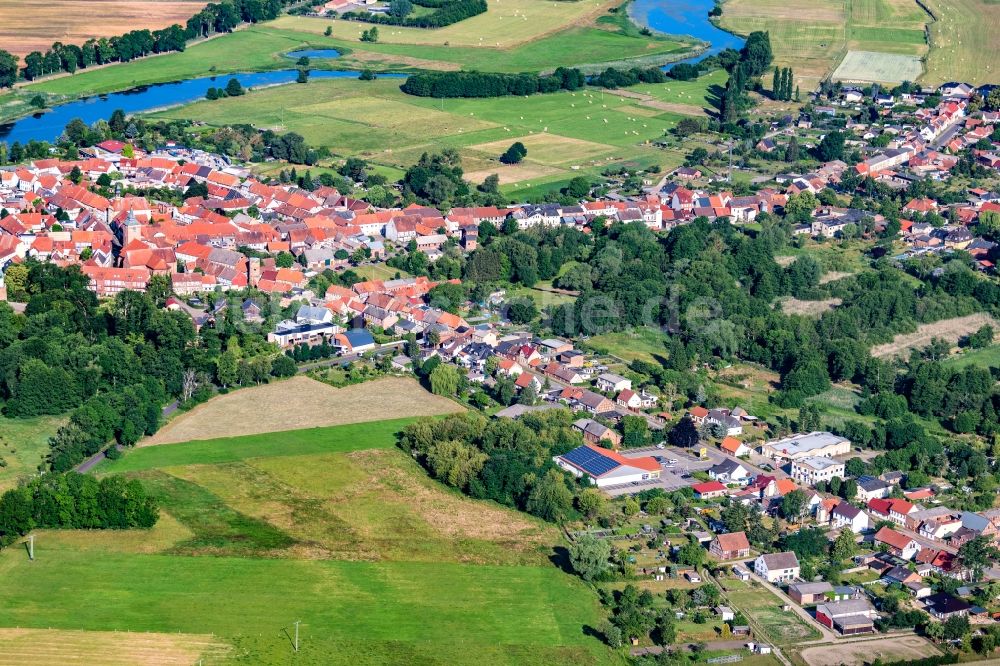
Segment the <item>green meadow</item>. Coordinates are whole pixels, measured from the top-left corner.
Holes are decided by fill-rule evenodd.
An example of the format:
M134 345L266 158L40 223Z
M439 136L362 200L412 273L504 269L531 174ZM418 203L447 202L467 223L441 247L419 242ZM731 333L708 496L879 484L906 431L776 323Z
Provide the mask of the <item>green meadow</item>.
M120 460L103 462L99 470L102 474L131 472L173 466L196 464L218 464L265 456L291 456L308 454L394 447L396 434L415 418L401 419L251 435L142 447L130 450Z
M36 534L36 560L29 562L21 546L0 551L0 626L73 630L212 634L235 649L206 655L205 663L287 664L618 664L618 658L586 631L601 622L601 608L593 591L549 562L561 535L554 526L493 503L472 500L430 479L411 457L394 446L396 433L413 419L142 447L100 467L101 474L121 474L140 479L161 507L161 520L151 531L41 531ZM301 651L292 658L292 622L301 621Z
M613 165L676 167L684 155L652 147L685 113L698 114L711 107L726 74L720 70L693 81L637 86L629 97L595 89L530 96L489 99L437 99L413 97L400 92L398 78L364 82L349 80L313 80L306 84L262 89L238 98L201 102L152 114L155 119L191 119L218 126L236 122L300 133L310 144L328 147L337 157L361 156L380 166L403 170L418 160L422 153L452 146L460 151L468 180L479 182L492 173L497 173L508 195L526 198L534 187L541 194L578 175L594 175ZM499 164L498 157L513 141L522 141L529 150L523 163L511 166Z
M13 419L0 416L0 460L4 461L0 467L0 493L16 485L19 479L35 474L49 451L48 440L65 420L59 417L39 417L28 419Z

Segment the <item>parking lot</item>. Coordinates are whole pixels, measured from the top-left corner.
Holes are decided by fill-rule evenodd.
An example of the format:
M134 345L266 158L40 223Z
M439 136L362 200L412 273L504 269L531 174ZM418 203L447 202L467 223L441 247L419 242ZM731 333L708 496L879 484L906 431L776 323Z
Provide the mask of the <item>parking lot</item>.
M668 446L663 449L651 447L623 450L619 453L626 458L635 458L647 456L661 457L665 460L676 459L677 463L670 467L663 466L660 478L635 484L631 483L601 488L613 497L636 493L654 488L660 488L667 492L690 486L698 481L694 479L681 477L700 471L704 471L722 460L723 456L716 451L708 450L708 458L703 460L686 450Z

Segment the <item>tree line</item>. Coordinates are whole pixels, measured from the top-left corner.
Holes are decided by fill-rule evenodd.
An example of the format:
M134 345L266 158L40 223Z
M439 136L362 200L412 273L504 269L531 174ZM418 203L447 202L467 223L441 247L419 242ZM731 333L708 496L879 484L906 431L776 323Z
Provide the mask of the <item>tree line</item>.
M255 23L276 18L288 0L225 0L219 3L210 3L187 21L185 26L175 24L159 30L134 30L119 36L87 40L83 45L65 44L58 41L45 51L33 51L25 56L23 67L18 69L16 56L0 49L0 88L12 86L19 76L29 81L45 75L61 72L73 73L81 69L117 62L126 62L152 54L184 51L188 42L217 33L231 32L243 23Z
M572 483L568 475L556 467L551 458L582 445L581 435L572 429L573 415L567 410L549 410L527 414L519 419L491 419L479 413L471 412L449 416L443 419L423 419L403 429L399 445L428 470L433 477L476 498L493 500L503 505L520 509L548 521L558 522L577 517L579 496L587 489L584 483Z
M47 466L54 471L66 471L112 442L128 447L159 428L162 405L170 400L191 404L211 395L214 383L224 387L261 383L289 373L286 357L266 341L263 328L243 322L239 306L232 304L217 314L214 326L205 326L197 334L189 315L161 308L170 293L169 277L153 275L145 293L123 291L103 307L87 287L88 279L76 265L64 269L52 264L31 261L7 269L5 276L11 299L27 302L23 315L14 312L8 304L0 302L0 398L3 414L14 419L68 413L68 421L51 437ZM111 446L109 454L115 456L118 450Z
M417 73L408 77L401 87L402 92L416 96L443 98L479 98L509 96L522 96L566 90L575 91L587 85L606 88L628 87L641 83L661 83L670 78L688 80L697 76L698 68L677 66L665 73L660 67L622 69L609 67L599 74L587 77L580 69L559 67L551 75L542 75L535 73L506 73L467 71L445 72L438 71Z
M152 528L158 520L158 509L155 500L147 494L141 483L137 479L127 480L120 476L109 476L99 480L91 476L70 473L46 475L4 493L0 498L0 547L7 546L36 528L107 529Z
M434 9L432 12L418 16L409 16L402 12L374 13L365 11L355 12L346 12L340 15L342 19L387 25L392 25L421 28L438 28L447 26L486 12L488 8L486 0L412 0L412 4L418 5Z

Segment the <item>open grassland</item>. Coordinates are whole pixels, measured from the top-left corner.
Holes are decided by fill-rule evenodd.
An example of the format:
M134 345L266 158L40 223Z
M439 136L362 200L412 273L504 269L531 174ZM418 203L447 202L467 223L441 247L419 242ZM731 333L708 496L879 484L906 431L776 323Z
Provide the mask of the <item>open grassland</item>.
M924 638L916 636L905 636L893 638L882 638L872 641L862 641L821 646L808 648L801 651L801 658L810 666L860 666L870 663L877 658L888 663L906 663L941 654L940 650Z
M0 626L96 632L152 632L174 634L183 645L193 633L208 634L233 647L228 653L212 647L199 656L207 664L278 664L291 660L291 622L301 620L301 648L294 661L300 664L596 664L612 662L610 653L584 628L598 625L602 612L592 591L548 562L559 532L553 527L512 510L470 499L429 479L410 457L393 447L393 435L406 420L141 448L101 469L140 478L160 504L164 516L154 529L117 532L41 531L36 534L36 560L29 563L21 546L0 551Z
M226 659L232 648L213 636L205 635L159 633L133 633L38 629L0 629L0 666L21 666L25 664L51 665L76 663L91 666L189 666L198 662L219 663Z
M962 369L970 365L983 368L1000 368L1000 345L993 345L980 349L966 349L948 358L943 363L957 369Z
M390 26L380 27L380 41L400 44L507 48L535 41L571 26L590 23L618 4L618 0L578 0L574 2L546 2L539 0L488 0L488 12L439 29L425 29ZM282 17L274 23L279 27L314 32L321 35L330 26L334 37L356 42L365 27L363 23L303 17Z
M829 76L849 51L867 51L915 56L923 56L927 51L923 30L930 18L911 0L726 0L720 24L725 28L743 35L758 29L770 32L776 65L793 67L797 83L804 90L811 90L824 78Z
M338 49L343 57L332 60L314 60L313 68L361 69L403 71L415 69L477 69L487 71L531 71L550 70L561 65L572 66L633 59L656 59L659 63L686 56L696 46L690 40L641 35L616 25L595 24L594 20L616 3L605 0L580 0L576 2L537 2L533 0L494 0L488 13L439 30L381 26L378 43L359 42L359 36L368 24L289 16L193 44L184 53L172 53L54 78L28 85L26 90L70 97L103 93L147 84L235 72L290 68L295 64L283 54L303 47ZM331 37L323 34L328 26L335 28ZM519 19L510 21L516 11Z
M389 448L395 444L396 434L409 423L414 422L413 417L336 426L193 441L162 446L147 446L128 451L124 457L114 461L104 461L99 469L103 473L117 473L193 464L220 464L267 456L291 456L335 452L348 452L367 449Z
M4 0L0 5L0 47L22 57L33 50L45 51L55 42L81 44L89 38L115 36L141 28L158 29L177 23L182 25L205 5L204 0Z
M0 554L0 625L74 630L182 633L211 633L236 644L232 661L256 664L288 663L292 656L289 632L293 621L301 620L301 648L294 661L299 664L592 664L605 662L607 653L597 639L585 635L582 628L600 621L597 600L584 586L551 566L480 566L445 563L380 562L376 563L106 553L96 559L94 553L47 549L39 543L36 560L30 563L22 550L9 549Z
M781 311L785 313L813 317L818 317L841 304L841 299L837 298L818 300L802 300L791 297L785 297L779 301Z
M658 365L661 359L665 359L667 355L666 345L667 335L662 331L652 328L637 328L629 331L608 333L591 337L587 342L588 347L600 353L607 353L628 362L635 360L644 361Z
M870 350L873 357L902 356L908 354L911 349L919 349L929 344L932 338L939 338L954 344L961 338L973 332L986 325L992 326L994 330L1000 330L1000 323L991 316L984 313L976 313L971 315L963 316L920 325L915 332L897 335L891 343L875 346Z
M1000 4L986 0L923 0L936 19L929 25L931 48L926 64L927 73L924 79L929 84L939 84L950 80L964 81L975 84L996 83L1000 80L1000 64L997 60L997 54L1000 49Z
M558 535L553 528L514 511L486 503L473 502L431 480L401 451L393 449L250 459L224 464L171 467L138 475L164 508L192 534L173 543L166 552L188 555L249 556L273 558L416 562L456 562L476 564L545 564Z
M533 186L546 185L545 191L578 175L593 175L612 165L631 164L644 167L654 163L666 168L682 161L683 155L671 155L650 145L676 124L681 115L647 108L644 100L592 89L532 96L489 99L435 99L410 96L399 91L399 81L385 79L366 83L350 80L314 80L307 84L254 91L242 97L198 103L153 114L153 118L196 119L213 126L239 122L298 132L311 144L328 147L339 156L357 155L388 167L404 169L419 159L421 153L452 146L460 151L466 172L480 177L498 172L505 180L507 193L520 198ZM717 71L692 82L671 82L654 86L642 86L642 91L654 100L700 106L709 106L726 74ZM505 168L497 161L501 152L518 138L528 145L528 158L515 169Z
M0 493L16 485L18 480L37 473L38 467L43 461L49 450L48 440L65 420L59 417L40 417L28 419L11 419L0 416L0 457L6 465L0 468Z
M431 416L463 411L455 402L429 393L412 378L388 377L342 388L336 388L301 375L288 380L240 390L215 398L174 419L153 436L143 441L140 446L146 446L243 435L258 434L361 422L390 420L405 417Z

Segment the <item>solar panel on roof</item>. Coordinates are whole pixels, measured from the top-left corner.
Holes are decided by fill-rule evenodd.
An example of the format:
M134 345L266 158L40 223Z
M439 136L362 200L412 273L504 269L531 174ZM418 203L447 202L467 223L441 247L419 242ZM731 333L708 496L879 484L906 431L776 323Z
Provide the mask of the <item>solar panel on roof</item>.
M620 465L615 461L587 447L580 447L567 453L563 456L567 461L582 469L593 476L600 476L617 468Z

